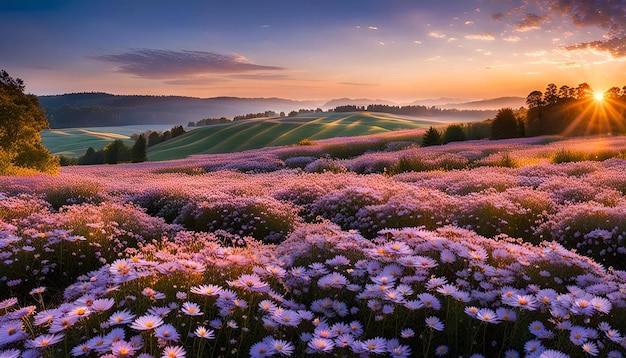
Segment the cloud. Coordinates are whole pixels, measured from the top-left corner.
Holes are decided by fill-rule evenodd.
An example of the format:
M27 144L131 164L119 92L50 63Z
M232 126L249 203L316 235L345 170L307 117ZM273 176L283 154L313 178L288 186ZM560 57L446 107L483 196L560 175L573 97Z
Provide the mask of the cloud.
M261 71L279 71L285 69L281 67L260 65L252 63L244 57L236 54L226 55L213 52L184 50L180 51L147 49L137 49L131 51L115 54L96 56L89 57L97 60L117 64L117 71L134 75L142 78L163 79L169 79L210 74L222 74L247 73Z
M540 0L532 2L535 6L531 10L529 6L530 2L524 2L525 5L516 7L508 11L492 14L492 20L511 22L515 29L521 32L539 29L548 24L553 20L564 19L580 29L591 27L606 31L604 36L593 41L577 43L562 48L566 50L596 50L605 52L616 58L626 58L626 0L599 1L581 0Z
M428 35L429 37L438 38L444 38L447 36L444 34L439 32L433 31L431 32L429 32Z
M541 29L541 24L549 20L545 17L530 13L527 13L519 22L515 24L515 30L519 32L524 32Z
M495 39L495 37L491 34L470 34L468 35L464 35L465 39L470 40L490 41L496 40Z
M516 42L520 40L521 39L517 36L510 36L503 38L504 41L511 42Z

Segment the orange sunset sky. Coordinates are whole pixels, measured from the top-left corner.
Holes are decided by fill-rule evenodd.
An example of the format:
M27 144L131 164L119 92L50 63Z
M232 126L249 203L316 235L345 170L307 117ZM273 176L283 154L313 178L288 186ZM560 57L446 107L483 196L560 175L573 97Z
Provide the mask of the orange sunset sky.
M404 103L420 99L446 97L468 99L480 99L504 96L525 96L532 90L544 90L548 83L573 86L586 81L596 92L626 85L626 1L547 0L543 1L494 1L488 0L412 1L383 0L315 1L160 1L0 0L0 68L25 81L27 91L39 95L97 91L118 94L177 95L200 97L230 96L249 97L279 97L304 100L328 99L341 97L383 99Z

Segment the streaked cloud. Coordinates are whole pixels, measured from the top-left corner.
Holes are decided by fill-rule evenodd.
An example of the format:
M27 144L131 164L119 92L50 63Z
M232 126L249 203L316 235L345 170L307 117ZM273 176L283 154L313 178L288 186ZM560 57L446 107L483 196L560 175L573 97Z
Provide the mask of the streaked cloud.
M428 33L429 38L430 37L437 38L441 39L446 38L446 35L440 32L434 31L432 31Z
M546 17L537 15L536 14L528 13L517 23L515 25L515 30L519 32L524 32L541 29L541 24L548 20Z
M377 30L380 29L376 26L368 26L368 29L371 30Z
M534 2L533 12L529 12L529 3L523 6L518 6L504 12L500 12L492 15L492 19L499 21L507 21L519 32L538 30L554 21L561 21L558 19L564 19L583 31L584 28L598 28L607 32L596 40L567 45L561 48L571 51L589 50L593 49L607 53L616 58L626 58L626 0L602 1L576 0L540 0ZM565 32L565 36L572 35Z
M518 42L520 39L520 37L516 36L508 36L502 39L505 41L510 42Z
M490 41L496 40L495 39L495 37L491 34L469 34L464 36L465 39L470 40Z
M117 64L116 71L131 74L142 78L165 79L171 79L180 77L210 74L222 74L243 73L263 71L279 71L285 69L281 67L260 65L251 62L243 56L235 54L227 55L213 52L184 50L180 51L147 49L136 49L131 51L108 55L92 56L90 58L105 62Z

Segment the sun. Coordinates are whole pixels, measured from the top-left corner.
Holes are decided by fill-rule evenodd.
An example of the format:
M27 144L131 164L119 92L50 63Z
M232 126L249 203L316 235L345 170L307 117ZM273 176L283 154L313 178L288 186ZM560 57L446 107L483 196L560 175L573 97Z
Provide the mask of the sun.
M604 93L602 92L595 92L593 96L596 101L603 101L604 99Z

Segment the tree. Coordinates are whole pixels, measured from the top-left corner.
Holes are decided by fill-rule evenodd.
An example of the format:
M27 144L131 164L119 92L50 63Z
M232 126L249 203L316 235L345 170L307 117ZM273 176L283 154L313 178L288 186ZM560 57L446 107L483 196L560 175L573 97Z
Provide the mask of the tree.
M20 167L53 174L57 172L59 167L59 159L51 155L41 142L41 132L50 126L43 110L39 108L39 99L34 95L24 93L25 86L21 78L14 79L3 69L0 73L0 175L15 174L20 173Z
M543 93L540 91L534 90L536 91L533 91L528 95L526 99L526 103L530 109L542 106L543 105L543 101L542 96L543 98Z
M509 108L504 108L499 110L497 114L492 123L492 139L499 139L514 138L519 137L519 125L513 109Z
M447 127L444 132L443 139L443 144L458 141L465 141L466 139L466 134L462 125L458 124L452 124Z
M547 85L547 87L544 94L544 101L545 105L548 105L555 104L558 100L559 99L557 86L555 84L551 83Z
M186 132L183 127L184 126L176 126L171 129L171 138L174 138L186 133Z
M435 128L431 126L426 132L423 137L422 140L422 146L430 146L437 145L441 144L442 140L442 137L440 132Z
M139 162L143 162L147 160L147 155L146 151L147 143L144 135L140 135L135 142L131 150L131 162L135 163Z
M115 164L123 162L128 162L131 158L131 152L129 147L125 145L123 141L118 139L113 141L103 148L104 156L104 163L109 164Z

